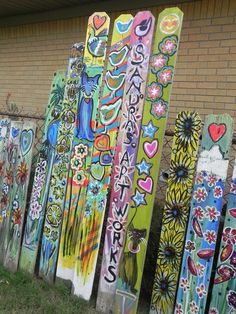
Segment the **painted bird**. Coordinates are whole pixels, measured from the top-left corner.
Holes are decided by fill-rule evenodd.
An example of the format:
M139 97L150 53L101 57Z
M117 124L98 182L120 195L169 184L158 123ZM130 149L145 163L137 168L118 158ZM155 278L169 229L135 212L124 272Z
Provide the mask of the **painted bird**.
M135 27L135 33L137 37L138 35L140 41L141 39L142 41L142 37L145 37L147 35L151 28L152 24L152 18L150 17L149 19L145 19Z
M131 26L133 21L133 17L131 18L130 19L130 20L126 22L118 21L117 21L116 25L118 32L122 34L127 32L128 30Z
M117 66L123 63L124 59L126 58L127 54L129 51L129 47L126 45L119 50L120 51L115 51L111 52L109 56L109 60L112 66Z
M97 35L95 35L95 31L91 26L91 31L88 40L88 49L91 55L95 57L101 57L105 54L104 53L106 47L107 39L107 31L106 29L101 32Z
M115 93L118 89L119 90L123 83L124 83L125 77L126 76L125 73L121 73L117 75L113 75L110 71L107 71L105 77L105 81L107 86L111 91Z

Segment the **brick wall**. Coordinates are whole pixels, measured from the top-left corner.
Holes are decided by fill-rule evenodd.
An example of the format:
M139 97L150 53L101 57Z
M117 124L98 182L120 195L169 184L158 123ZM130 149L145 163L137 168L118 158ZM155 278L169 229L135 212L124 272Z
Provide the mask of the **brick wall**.
M195 109L202 115L213 113L222 113L227 112L234 117L236 112L236 0L201 0L177 5L184 11L184 20L172 98L170 113L170 123L175 117L177 112L184 109ZM0 28L0 106L4 107L7 93L12 93L11 100L17 103L18 107L23 107L24 112L43 112L46 106L53 72L57 69L66 69L68 50L72 43L85 40L87 17L77 18L25 25ZM156 15L166 7L162 6L143 9L149 9ZM114 20L121 12L111 13L112 26ZM135 10L128 13L136 14Z

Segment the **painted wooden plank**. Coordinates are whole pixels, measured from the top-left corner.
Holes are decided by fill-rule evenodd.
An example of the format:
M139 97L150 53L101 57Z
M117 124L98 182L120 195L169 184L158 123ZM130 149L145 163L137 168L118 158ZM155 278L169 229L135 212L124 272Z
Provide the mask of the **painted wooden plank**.
M94 140L96 125L96 118L99 101L99 97L103 73L108 35L110 19L105 12L97 12L89 17L85 46L84 59L85 66L82 75L80 88L81 92L80 94L76 133L73 140L73 146L70 163L69 176L67 182L67 187L63 223L60 243L59 258L57 273L57 277L66 280L73 281L74 272L76 260L76 246L78 242L80 217L81 212L85 199L85 195L88 183L88 170L90 170L92 150Z
M7 145L10 132L10 128L11 120L9 119L3 119L1 120L0 121L0 187L2 187L3 183L4 176L6 168L7 149ZM2 196L2 189L0 189L0 200ZM0 221L3 219L0 211ZM1 204L0 207L1 209Z
M45 215L45 208L47 199L52 168L56 153L55 148L57 137L57 132L59 124L65 85L65 71L56 71L54 75L46 113L42 142L36 167L32 191L23 238L19 264L19 268L32 274L34 273L36 260L38 252L38 248L42 230L43 223Z
M117 214L119 220L125 221L126 236L124 240L124 231L122 231L120 243L122 248L124 242L124 250L120 260L119 273L116 290L115 313L136 313L146 252L146 244L148 239L157 182L159 172L160 162L168 112L175 65L182 22L183 14L178 8L171 8L163 11L159 16L157 25L149 74L142 125L142 130L139 143L139 149L134 174L131 202L121 208L124 214L130 204L128 216L122 217L121 212Z
M20 142L20 136L22 128L23 122L19 121L13 121L11 122L9 138L7 146L6 166L1 191L2 189L1 202L0 204L1 208L1 214L2 220L1 218L0 239L0 260L3 264L6 250L5 245L5 238L7 234L9 227L10 221L11 197L12 185L14 174L17 170L17 160Z
M218 228L222 206L225 181L227 176L228 158L231 145L233 128L233 120L229 115L225 114L220 116L210 115L206 117L204 127L200 154L197 165L197 174L196 174L189 221L186 236L185 247L180 275L179 285L175 309L175 313L189 313L193 312L200 313L204 313L209 285Z
M177 116L173 141L169 174L166 196L163 213L161 233L159 243L156 272L154 282L150 311L151 314L159 313L172 314L174 309L174 305L175 295L177 291L177 285L184 247L185 233L188 221L190 203L196 164L201 126L201 120L199 116L196 112L181 111ZM172 288L170 293L163 282L167 277Z
M11 119L4 119L0 121L0 241L3 244L3 238L2 234L4 229L6 215L5 206L8 190L10 186L6 185L6 178L5 180L7 165L9 168L8 157L8 142L10 134L11 123ZM0 262L3 262L3 253L1 249L1 243L0 244Z
M223 232L222 234L220 248L214 281L210 306L209 314L234 313L236 312L236 304L235 300L236 292L236 230L236 166L236 160L234 161L234 167L230 189L228 197L227 211L225 216Z
M61 112L60 121L58 128L56 145L55 150L56 155L52 166L51 177L49 187L48 197L46 205L45 217L40 254L39 274L47 280L53 282L55 274L58 252L60 232L62 222L68 170L73 139L76 121L78 102L78 95L77 91L79 87L80 83L81 72L83 67L83 56L84 46L82 42L78 44L74 44L71 49L66 80L66 84Z
M32 158L36 127L35 123L30 121L24 121L22 126L22 130L20 134L20 140L19 149L17 153L16 171L13 173L13 177L11 194L9 207L10 211L10 215L9 228L7 232L6 236L4 240L5 244L5 251L4 266L12 271L16 271L18 267L18 264L21 247L21 242L22 238L24 221L26 206L28 187L30 177Z
M77 263L76 271L80 270L76 275L76 282L74 286L76 294L81 295L86 299L89 299L91 294L95 272L96 263L104 215L112 165L116 144L117 133L119 125L119 113L122 103L126 73L128 55L130 48L130 38L132 21L133 19L131 15L121 15L115 22L113 32L108 67L105 76L105 84L99 110L100 113L97 120L97 124L92 155L90 173L88 180L87 195L84 195L84 203L81 209L81 223L79 231L78 253L79 259Z
M120 131L118 135L116 151L114 158L114 167L111 180L111 191L109 211L107 222L100 279L97 304L98 309L106 313L111 312L114 306L115 291L117 274L120 255L120 247L123 239L122 235L125 227L125 217L127 217L127 210L130 200L133 178L133 170L135 165L139 139L145 92L149 59L151 50L155 19L149 11L138 12L134 19L131 34L131 44L132 48L128 62L127 77L125 88L125 93L123 99L124 104L121 114ZM140 29L143 24L144 28L144 33L140 35ZM117 226L117 230L113 227Z

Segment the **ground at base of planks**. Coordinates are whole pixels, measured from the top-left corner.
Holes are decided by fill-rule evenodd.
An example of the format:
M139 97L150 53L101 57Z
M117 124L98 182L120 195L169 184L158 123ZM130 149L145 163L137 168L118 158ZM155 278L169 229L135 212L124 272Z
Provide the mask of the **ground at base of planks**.
M0 264L0 314L76 314L81 313L92 314L101 313L95 310L95 298L89 303L71 295L70 290L63 283L59 284L51 285L36 277L33 278L27 274L20 272L12 273L8 271L2 266ZM138 313L148 313L148 308L146 304L140 306Z
M100 313L95 310L95 302L94 300L89 303L72 296L69 289L63 284L50 285L42 280L37 278L33 278L28 275L21 272L11 273L6 270L0 265L0 314L11 314L15 313L20 314L56 314L54 313L63 314L76 314L80 313L93 314Z

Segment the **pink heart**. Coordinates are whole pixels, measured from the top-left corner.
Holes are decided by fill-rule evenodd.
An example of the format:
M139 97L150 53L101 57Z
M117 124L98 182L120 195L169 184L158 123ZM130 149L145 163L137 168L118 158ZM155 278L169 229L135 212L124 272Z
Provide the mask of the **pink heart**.
M144 150L146 154L149 158L152 158L156 153L158 149L158 140L153 140L151 143L147 142L144 143Z
M140 188L141 187L142 189L150 194L152 193L153 182L151 177L147 177L145 180L141 179L138 180L138 184Z

